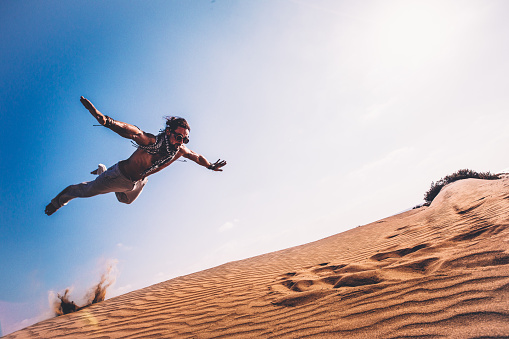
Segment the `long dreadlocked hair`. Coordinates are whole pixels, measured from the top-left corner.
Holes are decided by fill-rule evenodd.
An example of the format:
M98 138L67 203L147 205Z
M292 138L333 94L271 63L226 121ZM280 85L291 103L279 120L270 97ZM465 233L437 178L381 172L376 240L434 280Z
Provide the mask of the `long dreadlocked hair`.
M166 116L165 119L167 120L166 123L166 127L173 131L179 127L185 128L186 129L190 131L190 127L187 121L183 118L175 116Z

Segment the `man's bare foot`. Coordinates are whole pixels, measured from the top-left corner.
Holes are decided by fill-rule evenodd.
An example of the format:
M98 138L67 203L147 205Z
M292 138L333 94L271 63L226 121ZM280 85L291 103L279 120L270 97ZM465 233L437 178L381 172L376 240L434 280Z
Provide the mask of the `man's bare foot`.
M50 203L46 206L45 213L46 214L49 216L56 212L57 210L57 208L51 203Z

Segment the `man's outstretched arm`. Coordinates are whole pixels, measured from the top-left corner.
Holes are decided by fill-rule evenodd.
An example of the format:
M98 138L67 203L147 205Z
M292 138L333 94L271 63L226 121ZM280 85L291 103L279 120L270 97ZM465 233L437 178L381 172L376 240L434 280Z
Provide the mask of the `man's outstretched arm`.
M133 125L115 120L108 116L103 114L98 110L95 107L90 101L82 96L80 99L81 102L84 106L94 117L101 125L107 127L121 136L130 139L134 141L140 145L148 145L154 143L156 140L154 136L141 130L137 127Z
M203 156L191 150L184 146L182 146L182 150L184 151L183 157L191 160L202 166L206 167L211 170L218 171L223 171L222 167L226 165L227 164L225 160L220 160L222 159L217 160L215 163L211 163Z

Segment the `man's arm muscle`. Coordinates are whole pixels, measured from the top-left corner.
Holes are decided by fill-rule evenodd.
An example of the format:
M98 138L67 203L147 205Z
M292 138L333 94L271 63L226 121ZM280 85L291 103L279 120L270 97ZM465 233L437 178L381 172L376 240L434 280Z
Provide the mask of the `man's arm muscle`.
M125 138L131 139L135 142L140 145L148 145L154 143L156 140L155 136L149 133L147 133L135 126L124 122L113 120L109 127L113 131Z
M226 161L220 159L213 164L208 161L205 157L191 150L184 146L180 146L183 152L182 156L195 162L198 164L203 166L211 170L216 171L223 171L222 167L226 165Z
M193 161L200 165L201 165L205 167L209 167L211 164L205 157L189 149L185 146L181 146L181 148L183 152L183 157Z
M155 136L149 133L144 132L137 127L133 125L115 120L103 114L98 110L95 107L90 101L82 96L80 100L84 106L96 119L103 126L107 127L121 136L132 140L140 145L148 145L154 143L156 140Z

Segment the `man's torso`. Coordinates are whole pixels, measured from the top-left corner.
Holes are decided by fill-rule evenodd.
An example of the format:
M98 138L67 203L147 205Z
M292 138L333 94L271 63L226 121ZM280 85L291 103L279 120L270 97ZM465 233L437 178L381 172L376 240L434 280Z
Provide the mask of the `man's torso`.
M142 149L138 149L127 159L119 162L119 168L122 173L128 178L133 181L137 181L157 172L168 166L176 160L182 155L182 150L179 148L176 152L175 156L168 162L162 165L153 171L143 175L144 172L148 169L156 162L160 160L167 155L161 154L150 154Z

